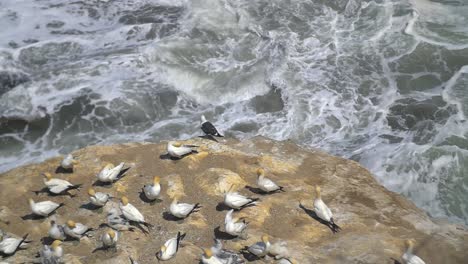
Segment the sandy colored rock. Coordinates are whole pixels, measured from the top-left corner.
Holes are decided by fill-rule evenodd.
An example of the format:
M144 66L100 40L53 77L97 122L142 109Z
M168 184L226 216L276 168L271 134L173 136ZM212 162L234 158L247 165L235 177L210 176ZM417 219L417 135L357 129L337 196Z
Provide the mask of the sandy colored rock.
M104 208L94 210L86 206L88 199L86 191L96 181L96 175L107 162L117 163L125 162L130 168L122 179L110 186L93 186L94 190L108 193L115 197L126 195L130 202L144 214L146 221L155 226L147 236L140 231L122 233L116 251L92 251L100 245L99 237L105 229L98 229L79 242L67 241L62 245L70 263L130 263L129 256L141 263L157 263L155 254L167 239L175 236L178 231L187 233L183 246L175 258L164 263L198 263L203 247L211 247L214 235L223 236L224 218L227 211L221 204L224 192L230 188L250 197L261 198L258 205L235 212L235 217L244 217L250 222L247 239L228 239L224 241L225 248L238 250L259 240L263 234L269 234L272 243L288 246L285 253L278 247L274 250L283 254L291 254L302 264L315 263L394 263L394 259L399 260L404 250L404 241L409 238L416 238L416 253L428 263L465 263L468 258L468 232L464 226L433 219L405 198L381 187L367 170L355 162L332 156L316 150L305 150L290 142L278 142L262 138L241 141L221 138L219 143L202 139L187 140L184 144L200 145L200 153L180 160L160 159L166 151L166 143L133 143L110 146L93 146L78 150L72 154L81 162L72 173L55 173L62 157L53 158L41 163L20 167L0 175L0 229L21 236L28 232L33 242L28 249L20 251L5 260L10 263L32 262L41 245L41 238L46 237L51 218L62 224L69 219L97 228L106 218L107 211L118 206L118 200L111 201ZM43 189L41 172L50 172L55 177L82 184L82 190L72 192L77 196L50 196L44 193L37 195L31 191ZM342 227L341 233L333 234L329 228L311 217L314 195L313 190L315 185L321 185L323 199L332 209L336 223ZM44 219L21 219L31 212L27 202L28 197L38 201L49 200L66 204L51 217ZM175 196L182 202L200 203L203 207L183 221L168 217L169 206ZM256 189L256 170L260 167L265 168L266 176L284 187L286 191L265 195ZM147 202L140 192L144 184L149 184L156 175L161 177L161 202ZM273 256L249 263L275 263Z

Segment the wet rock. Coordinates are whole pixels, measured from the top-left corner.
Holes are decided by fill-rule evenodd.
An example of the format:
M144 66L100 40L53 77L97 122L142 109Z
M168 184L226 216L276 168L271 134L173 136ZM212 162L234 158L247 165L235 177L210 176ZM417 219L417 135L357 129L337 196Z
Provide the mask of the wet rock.
M40 66L49 62L50 61L54 61L63 58L71 59L82 52L82 48L80 44L72 42L63 42L59 43L47 43L41 46L35 46L26 48L20 51L19 60L28 66Z
M133 143L109 146L91 146L72 153L81 161L72 174L54 174L55 169L61 160L60 156L41 163L20 167L0 175L0 201L5 204L15 204L8 213L13 220L9 225L0 221L0 229L18 235L28 232L34 241L28 249L20 251L7 260L11 262L30 262L40 247L40 239L45 236L49 220L22 220L18 217L29 213L28 198L66 203L54 216L61 224L69 219L94 227L105 221L107 211L118 206L118 201L111 201L103 209L95 210L81 206L89 201L85 190L95 181L95 176L106 162L116 163L123 161L131 167L124 178L109 186L94 186L96 190L108 193L115 197L126 195L131 203L141 211L147 222L155 225L147 236L138 230L134 232L122 232L116 250L91 252L100 245L98 237L104 230L100 229L78 242L66 241L63 246L68 261L78 263L129 263L129 256L143 264L157 262L155 254L166 240L174 236L178 231L188 233L176 257L164 263L197 263L201 253L200 247L211 247L213 236L222 237L225 248L236 251L259 240L262 235L268 233L274 246L271 252L275 255L293 255L301 263L395 263L394 259L399 261L404 249L404 241L409 238L416 238L416 253L428 263L463 263L468 257L468 232L464 226L434 220L405 198L381 187L368 171L355 162L332 156L317 150L305 150L289 142L278 142L262 138L240 141L230 139L220 139L221 143L200 139L189 140L182 143L200 146L200 154L186 157L180 160L160 159L160 155L166 152L166 143ZM247 196L260 198L259 204L234 213L236 217L243 217L250 222L245 240L227 237L222 233L226 210L219 205L223 198L223 193L230 188ZM30 192L43 187L41 172L51 172L56 177L84 185L75 197L38 195ZM334 235L329 227L316 220L312 211L315 185L321 185L323 199L332 209L335 221L343 230ZM173 197L178 197L182 202L199 203L203 206L200 211L182 220L168 217L167 212ZM285 192L266 195L256 191L256 169L260 167L264 168L268 177L284 187ZM161 176L161 202L148 202L141 198L140 192L143 185L150 183L155 175ZM275 263L272 256L267 259L255 260L248 263Z
M48 25L45 25L49 28L60 28L64 26L65 24L65 22L56 20L54 20L52 21L46 24Z
M27 74L17 71L12 72L10 71L0 71L0 95L2 95L16 86L26 82L30 81L30 79Z
M179 19L182 14L184 9L180 7L168 6L161 6L145 5L137 10L131 11L127 11L119 20L120 23L128 25L133 25L151 23L175 23Z

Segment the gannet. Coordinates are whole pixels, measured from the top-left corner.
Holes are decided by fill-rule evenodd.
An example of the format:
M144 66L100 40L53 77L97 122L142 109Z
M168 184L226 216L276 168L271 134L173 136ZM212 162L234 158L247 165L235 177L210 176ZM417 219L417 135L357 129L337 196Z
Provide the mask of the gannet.
M233 236L242 236L244 232L248 225L248 222L245 221L245 219L233 218L232 215L234 211L234 209L230 209L232 210L228 211L225 217L225 232Z
M80 240L82 236L86 234L86 232L90 231L94 230L93 229L87 226L80 223L75 223L74 221L70 220L69 219L66 223L66 224L64 227L64 233L68 236L72 238Z
M145 195L148 200L153 200L157 199L159 195L161 190L160 181L160 177L156 176L153 179L153 184L148 185L144 185L143 189L142 189Z
M267 193L278 191L283 191L283 187L279 186L271 180L265 177L265 174L264 169L260 168L257 171L257 184L261 190Z
M114 231L113 229L109 229L108 231L101 236L101 240L103 244L103 247L106 248L116 247L117 242L119 238L119 233Z
M207 264L225 264L225 262L224 262L217 257L213 255L213 253L211 249L203 249L204 253L202 256L201 261L202 259L202 263Z
M127 197L123 196L119 205L121 210L124 217L129 220L144 225L149 229L152 225L146 222L143 215L142 215L138 209L131 204L129 202Z
M215 256L225 264L243 264L244 260L240 257L240 255L234 252L227 250L223 249L222 241L218 239L214 239L214 244L215 245L210 248L211 253Z
M174 216L178 218L185 218L191 214L192 213L198 211L201 207L198 203L194 204L182 203L178 203L178 199L176 197L172 202L170 206L170 213Z
M182 145L182 144L178 142L170 141L169 143L168 141L167 150L169 155L174 158L180 158L186 155L188 155L193 153L197 153L199 152L193 149L194 148L197 146L186 145Z
M119 174L123 168L124 164L124 162L122 162L117 166L115 166L111 163L107 163L97 176L98 180L106 183L116 181Z
M66 236L64 232L64 228L63 226L58 224L54 221L53 220L49 223L51 223L51 227L49 229L48 233L49 237L55 240L62 240L62 241L66 239Z
M60 207L64 205L64 203L57 204L57 203L50 201L46 201L35 203L33 199L30 198L29 201L30 207L34 215L35 214L36 215L45 217L49 215L53 212Z
M62 263L63 250L61 246L60 246L62 242L59 240L55 240L52 244L51 246L45 245L43 247L41 251L40 250L40 255L41 263L44 264L55 264Z
M186 234L182 234L178 231L177 237L172 238L166 241L165 243L157 254L157 258L160 260L168 260L175 256L176 253L178 252L180 243L183 238L184 238Z
M220 134L212 123L208 121L207 120L203 114L201 117L201 124L202 122L201 128L203 132L207 135L219 137L223 137L224 136Z
M341 228L337 225L335 223L333 219L333 215L331 211L326 204L322 201L321 196L321 190L319 186L316 186L316 198L314 201L314 211L319 218L325 221L329 224L331 228L334 232L338 232Z
M249 198L239 194L240 193L228 191L224 196L224 204L229 207L235 209L241 209L251 205L255 205L259 198Z
M245 249L249 252L258 257L263 257L267 255L271 244L270 244L268 235L263 235L262 237L262 241L256 243L246 248Z
M406 252L402 255L402 258L406 264L425 264L425 262L419 257L413 254L414 242L414 240L406 240L406 244L407 248Z
M19 238L8 237L6 238L3 237L3 234L0 234L0 252L4 254L5 255L11 255L15 253L21 246L26 240L29 234L24 235L21 239Z
M47 187L50 192L54 194L60 194L69 190L76 189L80 189L81 185L82 184L74 185L69 182L65 180L54 178L53 179L51 174L46 172L47 173L43 173L44 177L44 183Z
M95 190L91 188L89 188L88 191L89 198L91 203L92 204L96 206L101 207L105 205L108 201L111 198L109 194L104 193L100 192L95 192Z
M118 209L114 208L113 208L108 212L107 219L107 223L104 223L100 225L100 227L105 226L107 226L115 230L120 231L133 231L134 227L130 225L129 221L121 214Z
M79 162L73 158L72 154L67 154L61 162L60 167L62 167L64 169L73 169L74 165L77 165Z

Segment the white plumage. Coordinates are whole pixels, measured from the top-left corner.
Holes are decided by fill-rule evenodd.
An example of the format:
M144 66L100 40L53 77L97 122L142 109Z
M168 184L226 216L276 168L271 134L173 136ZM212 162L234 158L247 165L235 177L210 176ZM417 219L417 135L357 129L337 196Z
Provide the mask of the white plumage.
M153 184L148 185L144 185L143 190L144 193L147 199L152 200L153 200L157 199L160 193L161 189L160 182L160 178L157 176L155 176L153 180Z
M88 188L88 193L91 204L100 207L104 206L108 201L110 199L110 195L105 193L99 192L95 192L94 189L90 188L89 190Z
M158 259L163 260L167 260L173 258L176 254L179 248L180 242L185 236L185 234L180 234L182 233L178 232L177 236L166 241L165 243L157 254Z
M29 202L31 210L35 215L44 216L44 217L49 215L50 214L58 208L64 204L58 204L54 202L50 201L44 201L36 203L31 199L29 199Z
M52 244L51 246L45 245L43 247L40 252L40 259L42 264L55 264L62 263L63 250L61 246L61 241L57 240L55 240Z
M64 233L68 236L79 240L86 232L91 230L92 229L85 225L80 223L76 223L73 221L69 220L65 226L64 227Z
M64 228L63 226L58 224L54 221L51 221L51 226L49 229L48 233L49 237L55 240L65 240L66 237L64 232Z
M192 146L181 145L180 143L172 141L169 141L167 147L168 154L172 157L176 158L180 158L188 154L192 153L196 153Z
M79 162L75 160L71 154L67 154L61 162L60 166L65 169L73 169L74 165L75 165Z
M224 204L231 208L235 209L239 209L243 207L247 206L251 204L256 204L257 199L248 198L236 192L227 192L224 196Z
M260 168L260 169L257 170L257 184L259 188L263 191L268 193L271 192L277 191L283 189L274 182L268 178L266 178L264 174L264 170Z
M107 216L107 222L108 226L116 230L120 231L124 231L133 230L133 226L130 226L129 222L126 218L122 216L120 211L116 208L112 208L109 212Z
M54 178L53 179L50 173L44 173L44 183L50 192L55 194L59 194L66 191L70 189L77 188L80 186L78 185L74 185L69 182L65 180Z
M178 199L174 199L170 206L170 213L174 216L178 218L184 218L194 211L199 208L199 204L178 203Z
M116 180L118 178L117 177L123 168L124 164L124 162L121 162L119 165L114 167L114 165L110 163L109 163L101 170L97 176L98 180L102 182L112 182Z
M228 211L225 217L225 232L233 236L241 236L247 227L248 225L249 224L244 221L238 221L238 219L233 219L232 215L234 210L232 209Z
M262 237L262 241L256 243L248 247L247 250L251 253L258 257L263 257L267 255L270 247L271 246L267 235L263 235Z
M425 262L419 257L413 254L414 241L412 240L408 240L406 241L407 249L406 251L402 256L403 261L407 264L425 264Z
M145 223L145 219L144 217L138 209L128 202L128 200L125 196L121 198L120 209L125 218L129 219L128 220L140 223Z
M103 244L103 247L107 248L111 247L115 247L119 238L119 233L114 231L111 229L109 230L101 236L101 240Z
M11 255L15 253L21 246L25 241L28 235L27 233L23 238L5 237L2 236L4 235L0 235L0 252L1 252L6 255Z

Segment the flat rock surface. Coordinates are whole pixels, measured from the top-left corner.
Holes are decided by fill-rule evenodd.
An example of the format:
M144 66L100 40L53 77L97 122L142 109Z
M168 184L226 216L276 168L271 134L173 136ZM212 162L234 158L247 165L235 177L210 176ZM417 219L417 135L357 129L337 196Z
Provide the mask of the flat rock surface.
M317 150L305 150L289 142L278 142L262 138L241 141L230 139L221 139L219 143L204 139L187 140L183 143L198 145L200 153L179 160L161 159L161 155L166 154L166 143L133 143L121 145L88 147L72 153L81 162L75 168L73 173L60 173L56 171L62 157L53 158L42 163L20 167L0 175L0 230L21 236L28 232L33 241L27 249L19 251L14 255L3 260L9 263L32 263L41 246L41 239L46 237L52 218L62 224L70 219L95 228L90 237L82 238L80 242L66 241L63 245L67 263L130 263L129 256L141 263L157 263L155 254L166 240L176 235L179 230L187 235L176 257L165 263L198 263L202 253L201 248L212 246L214 235L223 238L225 248L236 251L259 240L263 234L268 234L273 245L279 243L286 245L288 254L297 259L299 263L398 263L405 249L404 241L411 238L416 240L415 253L429 263L468 263L468 233L465 227L432 219L407 199L382 187L367 170L355 162L332 156ZM113 207L118 207L118 200L108 203L104 208L95 210L86 206L88 199L86 191L95 182L97 174L107 162L117 163L124 162L131 167L120 180L109 186L95 186L96 191L106 192L116 197L126 195L131 203L137 207L154 227L147 236L140 231L121 233L117 250L91 252L101 244L97 239L104 230L97 227L106 220L106 212ZM235 216L246 217L249 222L248 237L244 239L227 237L223 232L226 209L218 203L223 202L223 193L230 188L248 196L260 198L258 205L235 212ZM41 173L50 172L55 177L84 185L73 198L66 196L49 196L46 192L36 195L33 191L42 189L44 185ZM317 183L322 189L322 198L333 211L335 222L343 229L335 234L326 226L312 218L314 187ZM28 198L33 198L36 202L47 200L66 204L54 214L44 219L24 219L20 217L30 214ZM175 220L167 215L171 201L176 196L182 202L199 203L203 206L200 211L191 215L186 220ZM285 192L263 195L256 190L256 170L260 167L265 168L266 176L285 188ZM161 202L151 204L144 201L139 194L143 185L151 183L154 176L161 176L162 191ZM253 261L249 263L277 263L273 256Z

